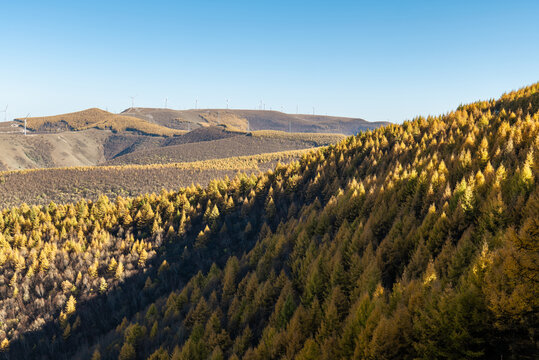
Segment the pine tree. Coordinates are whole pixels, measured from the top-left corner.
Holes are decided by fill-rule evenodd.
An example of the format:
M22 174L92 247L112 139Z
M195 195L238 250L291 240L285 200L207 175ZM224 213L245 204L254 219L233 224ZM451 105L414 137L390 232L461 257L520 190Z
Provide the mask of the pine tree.
M119 262L117 267L115 271L115 279L122 279L124 271L124 267L122 262Z
M65 312L68 316L74 313L76 309L76 301L72 294L70 296L65 307Z

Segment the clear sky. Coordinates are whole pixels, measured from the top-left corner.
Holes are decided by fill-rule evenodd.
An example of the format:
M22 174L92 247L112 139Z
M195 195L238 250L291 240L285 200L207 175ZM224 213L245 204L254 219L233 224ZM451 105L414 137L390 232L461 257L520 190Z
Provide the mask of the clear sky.
M225 108L227 97L231 108L256 109L262 100L266 107L287 112L313 113L348 116L399 122L417 115L440 114L453 109L461 103L497 97L504 92L539 81L539 0L509 1L263 1L26 1L1 1L0 12L0 112L8 104L8 117L49 115L97 107L118 113L131 105L130 96L135 96L135 106L162 107L167 96L168 107L179 109L194 108L196 98L200 108Z

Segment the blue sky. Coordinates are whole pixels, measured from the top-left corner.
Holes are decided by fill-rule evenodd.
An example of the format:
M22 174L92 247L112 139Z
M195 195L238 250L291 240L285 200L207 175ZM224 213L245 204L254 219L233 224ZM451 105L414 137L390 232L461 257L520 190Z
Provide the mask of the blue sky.
M8 104L8 117L49 115L96 107L118 112L130 106L130 96L135 96L135 106L162 107L167 96L169 108L194 108L196 98L200 108L224 108L228 97L231 108L257 109L262 100L266 107L287 112L312 113L348 116L399 122L417 115L440 114L453 109L460 104L499 96L504 92L539 81L539 1L188 1L16 1L2 2L0 10L0 111Z

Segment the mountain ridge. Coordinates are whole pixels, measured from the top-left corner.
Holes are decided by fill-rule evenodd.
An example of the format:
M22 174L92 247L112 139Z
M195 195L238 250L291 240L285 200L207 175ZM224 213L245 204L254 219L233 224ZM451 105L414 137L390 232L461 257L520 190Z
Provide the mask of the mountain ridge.
M341 133L349 135L362 131L388 125L390 122L370 122L360 118L299 114L289 114L277 111L263 110L217 109L201 109L179 110L155 108L141 108L137 107L124 110L119 114L137 117L159 124L185 130L190 126L226 125L239 130L266 130L274 130L300 132L306 132Z
M45 132L76 131L85 130L90 128L103 129L108 129L115 132L122 131L130 131L148 135L170 136L183 134L183 132L147 122L135 117L117 115L97 108L91 108L85 110L69 113L51 116L39 117L32 117L25 119L16 119L14 120L21 123L26 119L27 128L32 131Z

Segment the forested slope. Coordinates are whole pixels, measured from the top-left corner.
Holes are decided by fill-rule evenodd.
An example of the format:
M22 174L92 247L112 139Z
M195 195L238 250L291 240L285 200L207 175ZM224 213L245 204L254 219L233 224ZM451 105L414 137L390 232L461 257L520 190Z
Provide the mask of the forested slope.
M445 116L422 118L362 133L332 146L304 155L300 161L278 166L264 175L214 181L206 188L194 187L131 198L35 207L23 206L0 212L0 308L2 357L13 359L60 358L143 359L243 359L452 358L536 358L538 354L539 178L539 83L493 100L463 106Z

